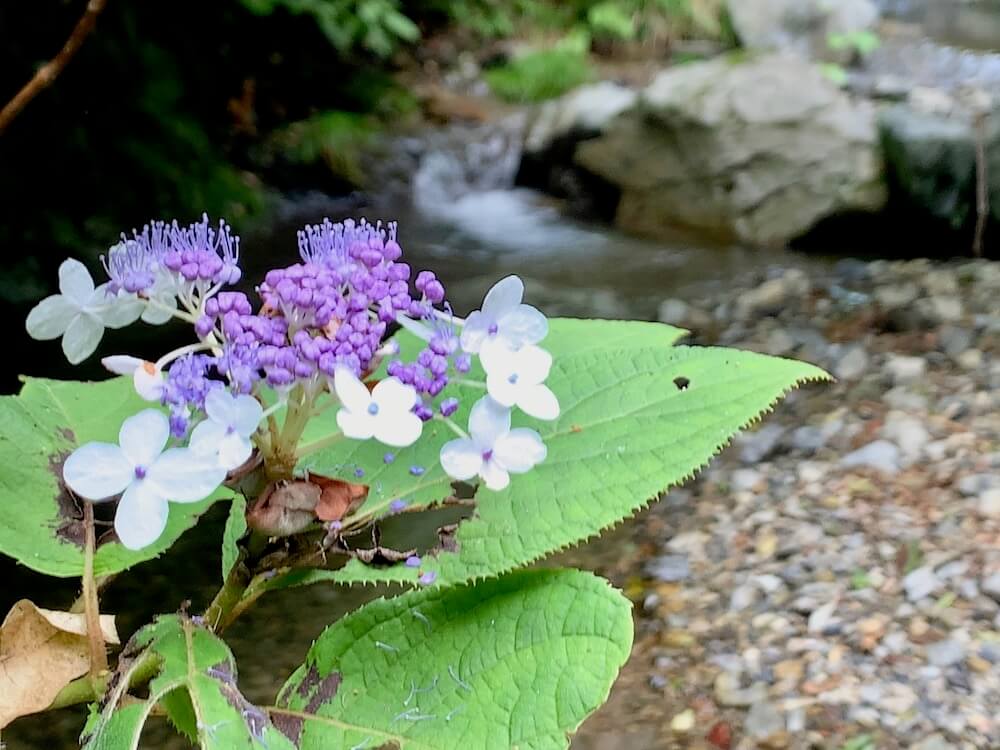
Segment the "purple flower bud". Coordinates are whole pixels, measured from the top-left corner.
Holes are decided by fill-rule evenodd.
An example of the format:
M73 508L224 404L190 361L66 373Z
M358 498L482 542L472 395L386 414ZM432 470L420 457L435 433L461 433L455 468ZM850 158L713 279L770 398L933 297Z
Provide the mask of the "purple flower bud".
M414 568L419 568L421 562L421 558L415 555L411 555L406 559L405 564L407 567Z
M409 473L413 476L417 477L422 476L425 472L425 468L421 466L417 465L412 465L409 469Z
M471 355L464 353L457 356L455 359L454 365L457 372L462 373L468 373L471 369Z
M442 416L449 417L456 412L460 404L458 398L450 397L441 402L439 409Z
M383 462L386 464L390 464L394 462L396 457L394 453L390 452L386 452L383 457Z
M445 291L443 285L437 280L435 279L429 282L428 282L423 291L429 301L435 304L442 302L445 297Z
M407 502L402 499L396 499L391 502L389 506L390 512L394 513L398 513L403 511L407 506Z
M432 585L437 578L437 573L434 571L425 571L418 579L419 583L423 585Z

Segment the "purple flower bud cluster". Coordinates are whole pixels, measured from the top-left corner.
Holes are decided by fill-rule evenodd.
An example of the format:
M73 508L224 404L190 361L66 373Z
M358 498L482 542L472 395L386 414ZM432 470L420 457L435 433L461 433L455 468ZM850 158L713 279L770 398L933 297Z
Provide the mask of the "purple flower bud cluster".
M207 214L203 216L202 221L182 228L175 222L168 224L159 220L146 225L141 232L133 231L133 237L129 238L122 234L120 243L111 248L102 262L111 281L109 291L116 293L121 290L141 294L149 291L156 282L160 269L174 273L182 281L200 283L206 287L218 284L236 284L242 276L239 267L239 238L232 235L230 227L221 219L217 229L211 228Z
M167 374L161 399L163 404L171 408L170 421L171 433L176 437L183 437L187 431L192 410L200 410L204 408L205 397L211 389L224 386L222 382L208 377L216 364L216 358L202 354L190 354L179 358L172 364Z
M443 287L431 272L421 272L417 283L424 295L425 310L423 323L429 331L427 346L419 353L416 361L411 363L395 360L388 365L388 374L399 378L402 382L412 385L419 393L432 399L438 396L448 384L450 370L460 373L469 372L471 361L467 355L458 355L459 337L450 308L446 305L444 314L429 305L431 292L436 299L439 286L443 297ZM433 409L422 403L417 410L417 414L426 421L433 417Z
M231 235L231 228L221 219L217 230L213 229L206 214L199 223L194 223L185 228L180 227L175 223L169 228L170 249L164 254L162 262L164 267L180 275L185 281L209 284L236 284L242 275L238 265L239 257L239 237Z

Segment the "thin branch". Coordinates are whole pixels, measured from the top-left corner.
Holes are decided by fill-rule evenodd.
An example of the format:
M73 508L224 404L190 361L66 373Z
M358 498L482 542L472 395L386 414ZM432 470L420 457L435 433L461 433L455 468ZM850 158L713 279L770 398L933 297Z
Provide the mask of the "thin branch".
M0 135L4 132L11 122L24 108L32 100L44 89L51 85L80 48L86 38L92 31L96 24L97 18L104 8L107 0L89 0L83 13L63 47L53 59L40 67L28 82L0 111Z
M983 257L983 241L989 210L989 187L988 183L986 149L985 144L986 138L985 129L986 113L980 110L975 119L976 151L976 222L972 250L974 257Z

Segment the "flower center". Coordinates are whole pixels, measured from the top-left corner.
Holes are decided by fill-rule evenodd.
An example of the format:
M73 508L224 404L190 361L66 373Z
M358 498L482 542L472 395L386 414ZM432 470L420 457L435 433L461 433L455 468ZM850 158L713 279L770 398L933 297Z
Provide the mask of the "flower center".
M489 327L488 332L489 335L493 335L497 334L499 329L497 324L495 323L494 323Z
M379 407L377 403L373 402L368 406L367 410L370 415L377 415L379 411Z
M147 474L147 470L145 466L137 465L134 470L134 475L136 479L141 480L145 478Z
M492 458L493 454L493 450L489 449L482 452L481 457L484 462L489 462Z
M512 373L508 378L508 382L513 385L514 385L518 382L519 376L517 373Z
M225 433L227 436L232 434L236 431L234 426L233 425L229 425L226 429L226 433Z

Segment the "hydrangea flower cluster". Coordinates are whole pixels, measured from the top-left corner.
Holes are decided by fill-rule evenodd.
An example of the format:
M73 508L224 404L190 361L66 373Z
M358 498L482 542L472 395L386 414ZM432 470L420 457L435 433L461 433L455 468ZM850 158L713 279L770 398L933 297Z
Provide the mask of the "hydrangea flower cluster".
M155 221L114 245L102 259L109 281L97 287L83 264L69 259L59 268L60 293L40 302L27 317L28 333L39 340L61 337L69 361L80 362L95 351L105 330L141 320L156 325L177 318L191 325L198 341L165 354L154 362L120 354L101 360L113 373L130 376L139 396L164 408L149 408L124 421L117 445L95 442L81 446L66 461L62 478L72 491L93 503L120 497L114 526L123 545L136 550L154 543L166 526L169 502L193 502L211 495L234 472L262 465L268 479L291 477L298 460L341 437L378 441L397 450L419 441L427 420L443 420L458 436L440 449L441 468L456 481L480 479L491 490L505 489L512 473L525 473L546 457L546 447L535 430L511 427L514 408L544 421L559 417L559 402L545 383L553 358L539 346L549 327L541 312L523 303L523 283L514 275L499 282L466 321L453 315L443 283L429 270L413 277L398 242L396 225L347 220L308 226L298 233L299 262L267 272L256 290L261 302L256 309L246 293L225 287L240 283L239 240L224 221L212 226L207 217L187 227ZM307 423L333 405L339 432L304 446L299 444ZM391 336L399 326L423 341L423 348L408 362ZM486 392L469 411L468 433L451 419L461 408L461 394ZM475 357L481 362L485 380L470 380ZM369 382L385 360L385 378Z

